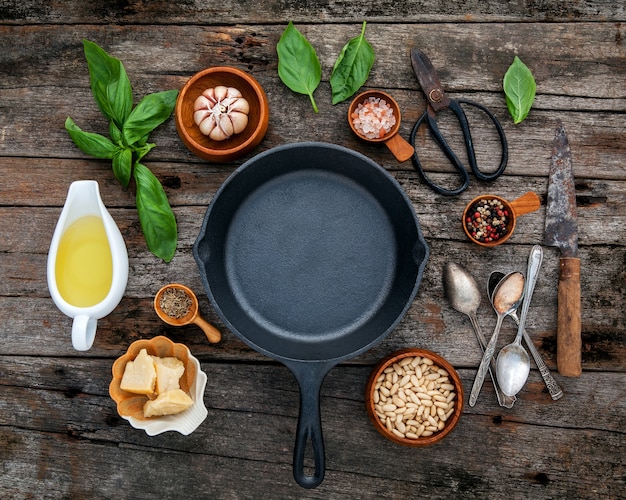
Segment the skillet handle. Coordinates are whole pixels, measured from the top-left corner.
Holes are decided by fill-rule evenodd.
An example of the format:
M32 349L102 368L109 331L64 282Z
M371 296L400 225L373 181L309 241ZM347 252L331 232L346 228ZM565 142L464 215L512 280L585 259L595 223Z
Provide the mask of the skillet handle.
M325 469L325 453L321 422L320 403L320 394L322 382L330 367L326 367L322 364L315 364L302 363L297 366L290 366L299 384L300 394L300 403L299 416L294 450L293 469L293 474L296 481L301 487L310 489L319 486L324 479ZM312 448L314 460L314 475L307 475L305 471L305 455L308 447Z

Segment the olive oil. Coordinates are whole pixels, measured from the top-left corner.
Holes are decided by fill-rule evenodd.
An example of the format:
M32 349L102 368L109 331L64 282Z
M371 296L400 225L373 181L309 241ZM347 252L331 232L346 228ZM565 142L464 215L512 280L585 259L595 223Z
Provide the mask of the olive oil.
M77 307L91 307L103 301L111 289L113 272L111 249L109 243L102 218L94 215L88 215L78 219L70 225L60 238L55 267L57 286L60 294L67 303Z

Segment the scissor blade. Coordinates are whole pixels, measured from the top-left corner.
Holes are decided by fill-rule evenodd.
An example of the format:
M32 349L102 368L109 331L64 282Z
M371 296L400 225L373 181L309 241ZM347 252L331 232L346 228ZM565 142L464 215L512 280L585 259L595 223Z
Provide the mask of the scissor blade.
M411 50L411 60L414 71L421 87L426 96L429 103L435 111L446 108L449 104L449 100L444 91L440 81L432 64L428 57L416 47Z

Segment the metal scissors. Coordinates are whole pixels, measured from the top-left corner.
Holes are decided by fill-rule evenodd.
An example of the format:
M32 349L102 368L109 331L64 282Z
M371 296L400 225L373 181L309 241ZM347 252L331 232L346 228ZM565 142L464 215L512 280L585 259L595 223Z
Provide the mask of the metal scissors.
M473 101L458 99L451 99L447 96L433 67L427 56L415 47L411 51L411 62L419 83L427 98L427 109L417 121L411 133L410 142L415 151L413 155L413 164L425 183L435 191L441 194L451 196L457 195L464 191L469 185L470 179L468 171L442 135L437 124L436 113L442 110L449 109L454 113L460 124L471 170L480 181L493 181L503 173L508 160L508 147L505 135L501 125L495 115L482 105ZM460 104L466 104L477 108L483 112L491 119L497 130L502 148L501 162L497 170L493 173L485 174L478 169L473 142L467 117ZM417 131L422 123L426 123L434 140L462 177L462 185L455 189L446 189L434 183L426 174L422 167L415 148L415 139Z

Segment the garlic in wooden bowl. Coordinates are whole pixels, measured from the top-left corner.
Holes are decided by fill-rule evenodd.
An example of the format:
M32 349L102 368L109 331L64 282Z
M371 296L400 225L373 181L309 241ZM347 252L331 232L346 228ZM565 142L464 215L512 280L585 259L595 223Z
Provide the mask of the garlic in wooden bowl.
M269 120L269 107L267 97L259 82L246 72L232 67L222 66L208 68L192 76L180 91L174 113L177 130L181 139L190 151L204 159L216 162L230 162L246 155L259 145L267 131Z
M238 89L232 87L219 86L205 90L194 102L194 121L203 134L218 142L229 138L233 135L243 132L248 123L249 104Z
M190 434L204 421L208 413L204 403L204 395L207 379L206 374L201 370L199 361L193 356L185 345L173 342L164 336L158 336L149 340L144 339L133 342L126 353L115 361L112 368L113 377L109 387L109 394L116 403L118 414L129 422L134 428L142 429L151 436L168 431L176 431L184 435ZM179 364L166 362L170 367L160 367L168 376L160 381L163 387L157 387L157 381L159 376L156 372L153 377L145 377L142 366L153 357L173 361L172 358L179 360L184 368L180 376ZM131 370L126 370L131 362L139 364ZM182 393L189 397L193 403L189 405ZM185 409L181 411L180 404L185 405ZM158 366L154 372L160 371Z

